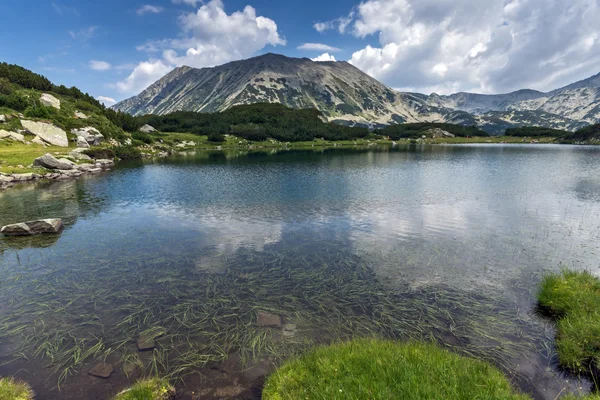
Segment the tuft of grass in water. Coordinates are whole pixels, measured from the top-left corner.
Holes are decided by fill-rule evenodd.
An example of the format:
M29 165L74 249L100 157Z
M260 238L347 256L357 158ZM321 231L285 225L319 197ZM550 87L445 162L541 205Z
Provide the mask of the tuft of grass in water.
M564 270L558 274L550 274L543 279L538 296L539 304L557 319L557 347L559 362L562 366L579 373L587 373L596 369L600 366L600 279L585 271L574 271Z
M263 393L263 400L304 399L399 399L407 400L436 399L503 399L528 399L529 397L515 392L506 378L501 372L487 363L454 354L435 345L417 342L409 343L399 343L374 339L362 339L354 341L316 348L305 355L282 366L279 370L269 377Z
M30 400L34 398L34 393L30 387L27 383L18 381L12 378L0 378L0 400Z
M165 379L153 378L139 381L131 387L120 393L113 400L168 400L173 398L175 394L175 388Z

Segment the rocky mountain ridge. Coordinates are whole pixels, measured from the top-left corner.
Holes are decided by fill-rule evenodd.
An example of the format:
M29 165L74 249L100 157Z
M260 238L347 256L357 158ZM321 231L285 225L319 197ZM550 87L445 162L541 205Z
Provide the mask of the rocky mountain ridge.
M532 125L573 131L587 125L600 122L600 74L590 78L547 93L531 90L521 90L507 94L491 95L460 93L445 96L398 92L384 85L347 62L315 62L305 58L299 59L273 54L268 54L211 68L197 69L185 66L177 68L136 96L116 104L114 108L134 115L153 114L161 115L180 110L202 112L223 111L236 105L264 102L280 103L293 108L315 108L321 111L327 120L350 125L356 124L383 125L398 123L427 122L453 123L464 125L476 125L493 134L501 134L506 128Z

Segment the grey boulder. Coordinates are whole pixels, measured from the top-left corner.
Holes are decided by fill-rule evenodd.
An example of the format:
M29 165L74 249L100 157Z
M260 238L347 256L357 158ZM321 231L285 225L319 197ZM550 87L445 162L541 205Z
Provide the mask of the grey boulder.
M157 131L156 130L156 129L150 125L147 124L143 126L138 130L145 133L149 133Z
M71 161L66 159L59 159L55 158L52 154L48 153L36 159L35 158L33 165L36 166L40 166L48 169L63 170L69 170L73 169L75 164Z
M41 95L40 100L41 104L45 106L52 107L57 108L55 109L60 109L60 104L61 106L60 100L49 94L45 93Z
M46 219L42 220L37 220L3 226L0 230L1 233L7 236L22 236L40 234L58 234L63 228L63 224L61 219Z

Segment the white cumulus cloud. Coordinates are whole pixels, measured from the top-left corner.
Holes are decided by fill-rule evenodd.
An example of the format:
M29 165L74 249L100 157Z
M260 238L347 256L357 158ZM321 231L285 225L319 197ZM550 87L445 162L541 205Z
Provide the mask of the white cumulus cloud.
M142 91L172 70L173 66L165 63L161 60L151 60L146 62L143 62L137 65L129 76L115 85L118 91L125 94L136 94Z
M305 43L297 47L298 50L319 51L332 52L338 52L342 50L340 49L335 47L320 43Z
M348 16L314 26L318 30L337 29L359 38L376 37L379 44L366 46L353 54L349 62L387 84L399 89L449 91L464 90L487 92L504 92L527 87L542 90L548 90L598 73L600 68L600 3L596 0L391 0L366 0L352 8Z
M333 61L335 62L336 60L334 56L329 54L330 53L324 53L315 58L313 58L310 60L317 62Z
M157 14L163 12L165 8L158 6L146 4L141 7L137 9L136 13L139 15L143 15L149 13Z
M110 106L116 103L116 100L110 97L104 96L98 96L96 99L102 103L106 106Z
M104 61L94 60L90 60L89 63L89 67L94 70L99 71L106 71L111 69L112 65L109 63Z
M282 46L286 44L286 40L279 34L277 25L273 20L256 14L256 10L252 6L247 6L242 10L233 12L229 15L225 12L222 0L211 0L200 7L197 11L181 15L178 20L181 33L179 38L155 40L137 47L138 50L155 53L162 52L162 60L149 61L139 64L127 79L116 84L117 88L124 93L136 93L141 86L148 87L136 82L146 82L151 76L159 78L176 66L186 65L199 68L213 66L236 60L250 57L267 46ZM184 1L190 5L194 2ZM158 77L159 71L164 73Z

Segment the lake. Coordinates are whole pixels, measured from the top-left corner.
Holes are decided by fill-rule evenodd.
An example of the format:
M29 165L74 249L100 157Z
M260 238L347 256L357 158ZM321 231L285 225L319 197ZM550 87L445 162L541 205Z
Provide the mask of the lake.
M40 218L62 218L66 226L62 235L0 239L0 375L15 375L31 383L40 399L107 399L141 376L153 374L175 378L182 398L259 398L264 375L284 359L318 344L361 336L377 335L400 340L433 340L461 354L487 359L502 369L516 385L537 399L553 399L562 391L588 391L591 383L562 374L556 367L553 324L536 312L535 294L542 275L565 266L600 273L600 147L539 145L439 145L384 148L271 151L191 152L151 162L124 163L106 174L66 182L40 183L0 192L0 225ZM282 328L257 325L258 311L282 316ZM101 360L115 366L108 380L87 374ZM153 350L139 352L136 343L140 336L151 339Z

